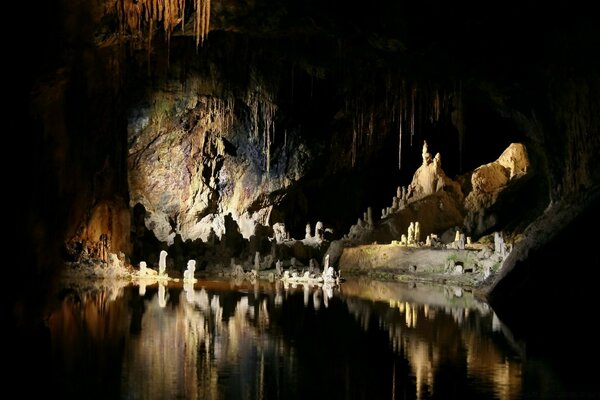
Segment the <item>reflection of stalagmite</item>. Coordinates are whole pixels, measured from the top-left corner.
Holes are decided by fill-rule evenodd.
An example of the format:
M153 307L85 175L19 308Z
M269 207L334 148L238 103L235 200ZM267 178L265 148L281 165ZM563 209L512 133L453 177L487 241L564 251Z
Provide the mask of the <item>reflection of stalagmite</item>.
M313 295L313 306L315 310L319 310L320 308L321 301L320 298L320 291L318 290L314 290Z
M283 301L282 291L283 283L282 281L276 281L275 284L275 292L274 305L278 307L282 305Z
M327 308L329 304L329 299L333 298L333 288L331 285L327 284L324 284L322 290L323 288L323 296L325 307Z
M308 306L309 297L310 291L309 285L305 284L304 286L303 284L303 293L304 299L303 297L305 307Z
M139 287L138 292L140 296L144 296L146 292L146 283L144 282L139 282Z
M158 302L160 307L163 308L166 306L166 300L167 302L166 295L166 285L159 283L158 290L158 295L157 293L158 298Z

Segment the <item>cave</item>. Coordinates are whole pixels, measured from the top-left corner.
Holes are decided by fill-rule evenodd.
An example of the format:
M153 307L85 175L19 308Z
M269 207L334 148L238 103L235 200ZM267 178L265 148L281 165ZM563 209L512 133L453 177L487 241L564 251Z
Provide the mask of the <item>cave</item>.
M325 0L99 0L91 2L49 0L13 14L24 16L20 37L8 37L9 105L8 156L8 187L19 188L9 198L11 264L7 265L10 339L16 354L9 367L23 388L32 374L63 398L79 398L94 379L88 376L80 386L56 385L48 336L53 314L72 289L56 292L63 276L86 267L105 269L114 263L136 275L142 264L158 269L161 250L170 254L163 265L172 277L185 279L186 260L194 260L191 278L221 276L235 266L242 273L286 267L331 265L338 274L358 275L371 281L396 281L433 271L446 283L464 284L448 270L480 272L482 279L463 288L491 307L510 330L513 343L527 343L527 354L550 365L516 391L495 396L553 398L551 390L530 382L560 376L559 398L600 396L584 361L599 350L591 323L600 257L595 249L600 194L600 56L600 29L589 4L579 1L555 5L529 0L485 5L474 1L376 0L367 4ZM411 259L404 232L418 249L435 241L444 251L468 244L488 254L500 234L509 250L494 262L438 252L422 265ZM343 382L356 381L355 395L326 389L324 398L389 397L390 393L361 383L371 372L357 363L331 369ZM440 371L435 393L422 393L420 371L412 398L481 396L464 382L457 386ZM374 332L365 337L351 334L340 341L347 346L374 346L374 353L354 348L360 361L377 363L374 354L390 357ZM286 320L278 328L307 355L318 356L304 336L307 328ZM288 377L296 392L250 394L257 398L310 396L309 388ZM87 369L112 368L118 382L123 349L119 355ZM394 357L394 377L409 373L411 360ZM97 393L98 398L136 396L121 387ZM238 387L224 392L191 396L203 398L239 398ZM364 299L348 301L348 310L367 315ZM334 322L307 315L306 325L318 329ZM221 305L233 315L238 310L229 299ZM131 335L141 330L141 316L129 328ZM523 374L531 373L536 364L523 362ZM147 310L132 297L129 309ZM290 303L285 309L300 313L301 305ZM350 320L339 317L338 326L351 326ZM293 357L288 342L282 357ZM413 222L420 221L420 234L416 237Z

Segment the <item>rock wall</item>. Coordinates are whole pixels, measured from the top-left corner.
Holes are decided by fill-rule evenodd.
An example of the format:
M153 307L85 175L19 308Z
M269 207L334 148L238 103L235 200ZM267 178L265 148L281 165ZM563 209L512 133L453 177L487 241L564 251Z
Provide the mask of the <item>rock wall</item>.
M165 87L153 91L153 99L146 108L137 108L129 123L129 182L131 207L139 203L146 208L146 226L162 241L171 244L177 233L185 240L207 239L211 229L220 237L224 232L223 216L230 213L239 224L243 235L247 238L254 233L255 224L269 225L271 208L282 198L276 193L288 188L306 173L308 165L314 158L306 144L294 134L276 131L277 106L268 98L269 94L251 92L245 99L233 95L225 98L207 89L208 83L194 85L191 77L186 86L168 92ZM287 138L274 138L275 134L284 134Z

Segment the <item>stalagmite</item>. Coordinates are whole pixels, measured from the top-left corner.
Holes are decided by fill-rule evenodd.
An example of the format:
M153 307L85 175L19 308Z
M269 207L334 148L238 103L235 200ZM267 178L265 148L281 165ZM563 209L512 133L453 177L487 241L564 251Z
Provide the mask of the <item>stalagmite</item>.
M499 232L495 232L494 235L494 250L495 254L502 256L502 258L505 258L507 254L505 242L504 241L501 233Z
M187 264L187 268L184 272L183 278L184 282L195 282L196 280L194 276L195 270L196 261L194 260L189 260Z
M431 237L429 234L426 238L426 242L425 244L426 246L431 247L432 243L431 241Z
M322 241L324 238L324 227L323 222L319 221L318 221L315 226L315 236L318 240Z
M166 258L168 254L165 250L163 250L160 252L159 261L159 273L160 275L164 275L166 270Z
M311 228L310 223L307 223L305 229L305 239L311 239L312 237L311 232Z
M465 248L465 236L464 234L460 234L459 239L457 242L457 248L461 250L464 250Z
M414 241L414 224L412 221L409 225L407 235L407 244L409 245L413 243Z
M420 225L418 221L416 223L415 221L414 232L414 241L415 243L419 243L420 241Z

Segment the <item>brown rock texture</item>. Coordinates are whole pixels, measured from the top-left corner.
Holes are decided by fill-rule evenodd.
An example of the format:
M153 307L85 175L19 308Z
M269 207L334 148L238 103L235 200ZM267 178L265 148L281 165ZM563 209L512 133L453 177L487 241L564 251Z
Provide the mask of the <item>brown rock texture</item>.
M470 212L477 212L492 205L495 201L502 190L508 185L510 181L522 177L526 174L529 167L529 161L525 146L519 143L512 143L500 156L496 161L482 166L475 169L471 175L471 190L465 198L465 209Z

